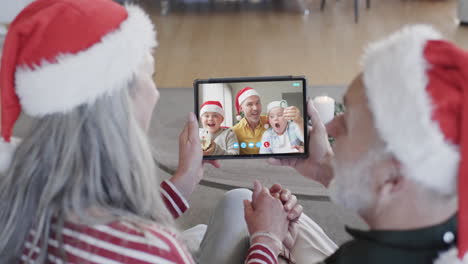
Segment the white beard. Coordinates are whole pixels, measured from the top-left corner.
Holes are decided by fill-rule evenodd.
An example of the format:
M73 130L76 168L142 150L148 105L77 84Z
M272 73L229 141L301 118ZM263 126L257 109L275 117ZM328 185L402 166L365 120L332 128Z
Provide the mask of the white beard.
M334 178L330 184L329 189L330 196L332 201L340 205L357 213L361 213L372 207L377 197L373 190L371 168L376 161L382 159L382 153L377 153L374 151L370 151L356 162L345 162L333 160Z

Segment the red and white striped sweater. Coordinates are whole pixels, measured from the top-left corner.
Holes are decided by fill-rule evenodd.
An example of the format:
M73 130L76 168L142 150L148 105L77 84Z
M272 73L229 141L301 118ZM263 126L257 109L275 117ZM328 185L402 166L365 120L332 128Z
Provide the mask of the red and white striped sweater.
M129 222L119 221L104 225L87 226L74 224L69 222L65 223L62 233L63 245L66 261L63 261L62 254L59 249L59 243L55 238L55 233L51 232L48 247L47 263L114 264L128 263L137 264L195 264L194 260L184 245L180 241L173 232L156 224L149 226L139 227ZM169 180L161 183L161 192L166 205L169 210L175 218L181 216L189 207L188 203L173 184ZM277 258L267 246L260 244L253 244L249 250L245 262L247 264L277 264ZM22 263L33 263L40 251L38 247L33 248L31 242L34 234L33 231L26 242L22 257Z

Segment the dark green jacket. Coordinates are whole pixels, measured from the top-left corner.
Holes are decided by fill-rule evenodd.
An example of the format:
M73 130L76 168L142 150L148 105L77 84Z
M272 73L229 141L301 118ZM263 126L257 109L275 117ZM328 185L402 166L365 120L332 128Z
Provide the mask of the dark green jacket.
M324 263L331 264L352 264L356 263L363 264L369 263L376 264L432 264L441 252L445 251L456 244L457 217L453 216L452 218L438 225L425 228L417 229L406 231L363 231L352 229L347 227L346 230L354 239L344 244L332 255L326 259Z

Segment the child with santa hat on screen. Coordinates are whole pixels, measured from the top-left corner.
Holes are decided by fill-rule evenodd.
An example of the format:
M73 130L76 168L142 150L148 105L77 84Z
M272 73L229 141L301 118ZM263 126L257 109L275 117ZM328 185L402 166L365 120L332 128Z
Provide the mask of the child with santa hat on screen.
M219 101L207 101L201 106L200 113L200 121L203 127L199 131L204 155L238 155L239 153L238 141L236 136L232 129L221 126L225 114L222 105Z
M304 152L304 133L302 123L303 122L302 117L290 122L284 114L284 110L288 107L287 101L282 100L280 101L274 101L268 104L267 109L268 122L270 127L262 136L262 146L260 149L260 154L277 153L287 153ZM299 121L301 124L297 124Z

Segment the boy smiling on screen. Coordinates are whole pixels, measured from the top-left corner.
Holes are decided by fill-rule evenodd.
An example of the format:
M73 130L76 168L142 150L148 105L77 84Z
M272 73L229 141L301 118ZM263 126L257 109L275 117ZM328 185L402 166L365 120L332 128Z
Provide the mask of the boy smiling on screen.
M288 107L287 102L283 100L281 101L274 101L268 104L267 111L268 120L270 127L262 136L262 146L260 149L260 154L275 153L285 153L304 152L304 143L303 120L300 115L294 114L300 110L294 106ZM291 117L296 117L295 119L291 119Z
M224 109L219 101L207 101L201 106L200 113L200 121L203 127L199 129L199 133L202 145L204 155L239 155L239 148L234 147L238 141L234 132L230 128L220 127L224 120Z

